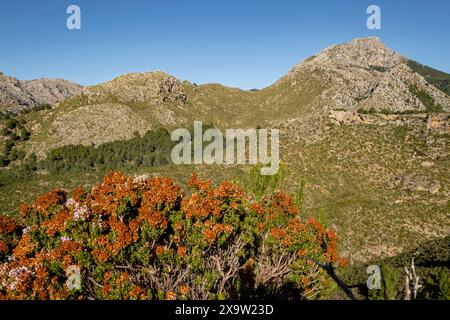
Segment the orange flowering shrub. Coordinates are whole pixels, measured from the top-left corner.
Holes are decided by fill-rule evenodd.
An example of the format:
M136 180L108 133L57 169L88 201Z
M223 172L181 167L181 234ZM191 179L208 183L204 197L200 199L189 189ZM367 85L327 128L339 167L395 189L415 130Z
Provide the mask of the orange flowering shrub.
M58 189L37 198L33 206L23 205L19 209L23 227L10 217L0 216L0 299L191 299L254 298L277 295L293 298L316 298L322 296L332 282L316 262L342 265L346 262L338 255L336 234L331 230L327 230L315 219L305 220L289 195L280 191L257 202L236 185L226 181L216 187L209 181L202 181L194 174L188 184L194 191L188 198L170 178L155 177L139 180L128 178L119 172L112 172L104 178L103 182L88 191L79 188L70 193Z
M21 226L12 218L4 215L0 215L0 262L5 259L10 251L18 242L20 235Z

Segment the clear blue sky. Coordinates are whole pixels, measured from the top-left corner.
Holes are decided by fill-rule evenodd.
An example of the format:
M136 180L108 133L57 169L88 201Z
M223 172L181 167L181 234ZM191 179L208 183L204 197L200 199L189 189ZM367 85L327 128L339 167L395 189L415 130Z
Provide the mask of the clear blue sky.
M0 70L19 79L31 79L43 77L63 78L87 85L103 82L123 73L162 70L181 79L199 83L219 82L226 85L247 89L264 87L271 84L287 72L294 64L332 44L346 42L356 37L379 36L388 46L404 55L436 68L450 73L450 0L397 0L393 1L337 0L293 1L177 0L163 1L147 0L111 1L103 0L41 0L37 1L9 0L0 0ZM378 4L382 10L382 30L374 31L366 29L366 9L369 4ZM82 30L71 30L66 29L66 7L71 4L80 5L82 16Z

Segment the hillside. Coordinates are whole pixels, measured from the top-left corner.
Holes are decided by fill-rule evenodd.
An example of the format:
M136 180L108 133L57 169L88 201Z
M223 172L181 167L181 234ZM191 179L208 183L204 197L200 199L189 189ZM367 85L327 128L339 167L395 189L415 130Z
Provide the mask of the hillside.
M448 95L450 95L450 74L437 70L421 64L412 60L408 60L408 64L411 68L413 70L421 75L431 84L440 89Z
M258 91L246 91L217 84L197 85L177 79L160 71L126 74L108 82L84 89L77 94L53 105L51 109L21 115L26 127L31 133L30 139L17 141L16 148L30 155L34 153L42 160L52 150L67 145L101 146L112 141L134 139L136 132L142 136L146 131L161 128L191 127L195 119L222 128L277 127L281 132L281 157L286 169L285 189L296 190L303 180L305 184L305 215L316 215L318 211L340 233L342 250L351 261L365 261L377 257L393 256L433 239L449 234L450 158L450 98L440 86L436 87L425 74L411 67L410 60L389 49L378 38L366 38L332 46L296 65L273 85ZM49 189L52 185L64 186L96 183L101 175L95 170L68 171L60 176L49 175L46 168L26 181L18 181L2 187L0 205L7 210L17 207L17 194L29 201L35 193ZM186 181L192 170L218 181L227 178L242 182L249 170L248 166L184 166L164 165L152 166L138 165L126 155L117 162L129 173L149 173L174 177L180 182Z

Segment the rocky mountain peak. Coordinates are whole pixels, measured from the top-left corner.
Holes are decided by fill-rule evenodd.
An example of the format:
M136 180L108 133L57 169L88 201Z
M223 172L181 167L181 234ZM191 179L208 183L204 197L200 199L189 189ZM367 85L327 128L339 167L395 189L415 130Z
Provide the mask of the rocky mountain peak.
M126 102L169 102L185 104L187 100L187 97L184 91L183 84L180 80L161 71L154 71L156 72L133 73L129 73L118 77L104 84L90 88L89 89L89 94L102 94L106 93L111 94Z
M321 95L319 104L325 106L325 110L330 109L341 109L349 111L366 110L397 112L411 111L450 110L450 98L443 92L430 85L421 75L413 71L408 65L408 60L390 49L377 38L358 38L346 43L332 46L296 65L291 70L281 81L289 80L294 84L299 76L316 78L327 88Z
M358 38L344 44L334 46L327 49L319 56L326 62L330 62L336 65L348 67L373 68L391 68L400 63L401 61L401 56L388 48L379 40L379 38L372 37L370 38Z
M311 65L321 65L323 66L330 65L342 67L352 67L368 69L388 69L397 65L403 61L401 56L387 47L378 37L370 37L368 38L357 38L347 43L330 46L318 54L307 59L294 67L290 72L294 72L306 64Z

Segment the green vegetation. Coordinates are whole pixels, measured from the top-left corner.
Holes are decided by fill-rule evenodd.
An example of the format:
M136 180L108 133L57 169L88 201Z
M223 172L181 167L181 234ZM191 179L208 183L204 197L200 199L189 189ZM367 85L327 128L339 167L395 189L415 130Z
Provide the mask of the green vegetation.
M44 110L50 110L52 105L48 104L41 104L43 105L39 105L32 107L24 107L20 108L17 106L0 106L0 120L7 119L7 118L16 117L20 115L24 115L32 112L36 112Z
M387 71L388 69L382 66L371 66L371 70L377 71L379 72L383 72L383 73Z
M317 55L313 55L309 57L304 60L304 62L309 62L313 60L317 57Z
M381 267L382 277L382 285L381 289L373 289L368 291L368 299L373 300L394 300L401 299L399 291L402 279L401 278L401 270L394 268L389 265L384 265Z
M57 175L66 174L71 172L76 173L100 172L103 173L111 170L128 168L133 169L163 165L170 163L170 153L173 146L173 143L167 130L163 129L153 131L149 131L141 137L137 132L134 138L127 140L121 140L103 144L98 146L70 145L55 149L49 152L45 160L37 161L36 155L33 154L25 158L24 152L13 149L14 143L10 140L6 140L4 154L8 156L2 159L6 165L17 159L24 160L21 164L12 166L6 170L0 171L0 185L6 185L18 180L29 179L37 169L45 170L52 175Z
M423 286L418 292L417 299L425 299L436 300L440 299L447 300L450 298L450 236L427 242L416 248L393 257L379 260L374 260L367 263L354 266L343 271L341 275L345 282L360 289L359 293L362 297L370 299L403 299L405 296L405 276L404 267L409 268L414 257L416 272L419 278L419 283ZM381 290L367 290L365 283L368 277L366 270L369 265L377 265L381 267L383 280Z
M411 69L416 72L423 76L429 83L435 86L444 92L448 95L450 95L450 74L443 72L421 64L417 62L412 60L408 60L408 64Z
M0 140L3 141L2 151L0 155L0 167L8 166L12 162L19 160L23 160L25 155L24 151L17 149L16 144L17 142L29 140L31 134L24 125L26 124L26 121L22 119L18 119L16 115L6 114L2 119L0 123L2 127L0 134L4 138Z
M423 288L420 293L420 297L424 299L433 300L450 300L450 271L448 265L446 267L442 267L433 269L424 280L423 284Z
M58 188L36 198L32 205L20 205L20 220L0 214L0 266L4 272L0 273L0 299L74 299L141 299L145 300L202 299L220 300L227 299L316 299L327 298L335 286L324 266L346 267L347 261L338 253L336 233L320 224L317 220L303 218L289 194L278 191L258 201L252 199L238 186L226 180L216 187L208 180L200 180L194 173L188 183L192 192L189 196L170 178L154 177L136 180L130 179L119 172L111 172L104 178L102 183L90 189L78 188L69 193ZM79 275L78 280L72 277L73 266ZM14 264L7 261L10 256L14 256Z
M149 131L141 137L137 132L134 138L127 140L121 140L108 143L102 144L97 147L93 146L71 145L65 146L51 150L48 154L46 159L40 163L40 168L48 170L52 174L62 174L70 171L79 172L85 172L91 170L96 170L105 171L119 169L126 167L135 168L142 166L149 167L167 164L170 162L170 153L173 146L169 132L163 128L155 131Z
M409 88L410 92L418 98L422 103L425 107L427 113L438 113L443 111L443 107L435 103L435 101L433 97L423 90L418 90L417 87L411 86Z
M424 125L368 125L336 126L317 116L323 109L317 98L326 87L311 74L293 73L265 89L245 91L213 84L196 86L184 85L188 100L182 105L153 101L133 101L130 97L103 93L97 96L80 95L60 103L58 107L42 106L39 112L27 111L19 115L7 114L3 116L0 131L1 150L0 161L5 167L0 168L0 209L7 214L16 215L19 203L32 201L37 195L57 187L68 189L78 185L89 187L97 183L107 171L118 169L130 175L143 174L170 176L180 183L187 180L189 173L196 171L200 177L217 181L229 180L246 187L253 199L260 199L281 188L294 195L293 199L305 218L316 217L322 225L336 228L340 234L339 245L344 253L357 267L369 260L379 261L385 276L385 285L382 291L364 292L363 298L402 298L404 279L402 268L411 262L404 260L402 265L392 265L381 259L416 247L425 241L447 234L449 205L448 194L450 160L448 153L450 142L448 135L435 133ZM147 129L163 126L170 129L183 123L191 124L200 118L205 123L213 123L219 128L253 128L278 127L281 134L280 154L285 165L276 177L260 177L258 167L198 165L175 166L168 163L171 141L164 129L145 133ZM448 297L448 267L440 265L432 270L418 264L424 287L423 298ZM416 111L392 112L382 105L357 112L369 114L407 114L441 112L443 108L426 92L411 86L410 91L425 105L426 110ZM367 277L363 268L363 277L348 283L358 283ZM61 147L62 141L73 145ZM122 94L129 92L119 85ZM80 145L88 141L97 145ZM373 68L382 73L383 68ZM26 129L33 129L32 136ZM134 130L140 132L132 137Z
M285 171L284 167L281 165L278 172L274 175L261 175L262 165L254 165L250 170L248 175L244 181L245 189L257 199L260 199L265 194L272 193L276 190L281 187L284 179Z

